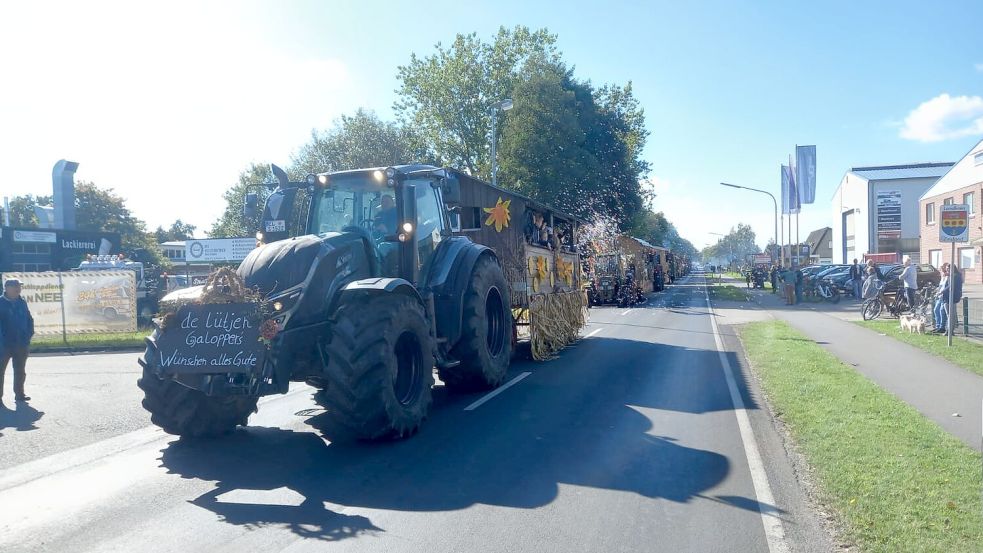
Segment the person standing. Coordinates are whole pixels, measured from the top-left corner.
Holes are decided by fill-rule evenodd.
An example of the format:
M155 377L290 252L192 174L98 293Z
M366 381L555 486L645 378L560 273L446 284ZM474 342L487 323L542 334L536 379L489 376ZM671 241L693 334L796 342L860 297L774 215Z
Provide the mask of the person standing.
M917 281L917 267L913 265L909 256L904 256L903 261L903 270L898 279L903 280L904 294L907 301L907 310L913 310L915 307L915 296L918 288Z
M864 273L856 258L855 258L850 268L849 276L850 276L852 282L853 294L856 299L862 299L862 285L864 278Z
M776 266L773 264L770 269L769 274L769 278L771 285L773 294L777 292L778 271Z
M786 301L786 305L794 305L795 301L795 272L791 266L783 269L782 278L784 289L784 296Z
M794 285L795 303L797 304L802 302L803 295L804 275L802 272L800 267L796 264L794 271L795 276Z
M958 269L952 270L950 263L944 263L941 268L942 277L933 310L935 323L933 332L938 333L947 333L948 321L948 307L950 288L952 286L953 300L953 305L961 300L962 286L962 280L960 275Z
M3 337L3 351L0 355L0 401L2 398L4 377L8 363L12 361L14 376L14 386L15 400L19 402L29 401L30 397L26 396L24 388L26 377L26 364L29 352L30 341L34 333L34 322L26 302L21 296L21 282L16 279L8 279L4 284L4 292L0 299L0 333Z

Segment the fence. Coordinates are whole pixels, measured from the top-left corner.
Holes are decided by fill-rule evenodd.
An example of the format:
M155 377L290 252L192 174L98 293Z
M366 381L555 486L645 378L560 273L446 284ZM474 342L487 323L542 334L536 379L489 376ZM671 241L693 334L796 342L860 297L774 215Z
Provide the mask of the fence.
M22 282L22 297L26 300L35 322L35 333L40 336L84 334L122 332L132 332L137 330L136 275L133 271L118 271L36 272L4 273L3 278L15 278Z
M967 336L971 336L979 338L983 338L983 298L974 298L964 297L961 301L960 320L958 324L962 329L963 334Z

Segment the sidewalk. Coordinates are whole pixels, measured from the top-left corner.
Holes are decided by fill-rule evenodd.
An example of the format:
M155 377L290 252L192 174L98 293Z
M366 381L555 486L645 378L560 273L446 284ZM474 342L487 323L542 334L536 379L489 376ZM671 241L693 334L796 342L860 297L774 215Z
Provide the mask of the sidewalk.
M808 304L785 306L782 300L769 292L756 291L752 297L776 318L787 322L845 363L851 365L884 389L894 394L974 449L981 451L983 378L931 354L860 326L848 320L850 308L857 313L856 304L852 302L836 308L834 313L821 312Z

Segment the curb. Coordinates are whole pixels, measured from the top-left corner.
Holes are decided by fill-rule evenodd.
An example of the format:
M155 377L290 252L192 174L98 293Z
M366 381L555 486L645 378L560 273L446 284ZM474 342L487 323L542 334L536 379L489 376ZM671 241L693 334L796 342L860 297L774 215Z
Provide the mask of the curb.
M38 350L31 350L30 355L36 357L71 356L80 355L88 355L108 353L140 353L145 349L141 346L123 346L111 347L75 348L68 347L50 348L46 348Z

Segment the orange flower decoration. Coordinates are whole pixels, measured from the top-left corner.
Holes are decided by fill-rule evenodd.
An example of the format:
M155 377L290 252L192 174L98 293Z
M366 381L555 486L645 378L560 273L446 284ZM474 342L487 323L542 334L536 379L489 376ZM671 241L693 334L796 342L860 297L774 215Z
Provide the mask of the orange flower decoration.
M496 232L501 232L503 228L508 227L510 222L510 215L509 208L511 200L504 201L499 197L495 206L490 208L482 208L489 216L485 222L485 225L494 225Z

